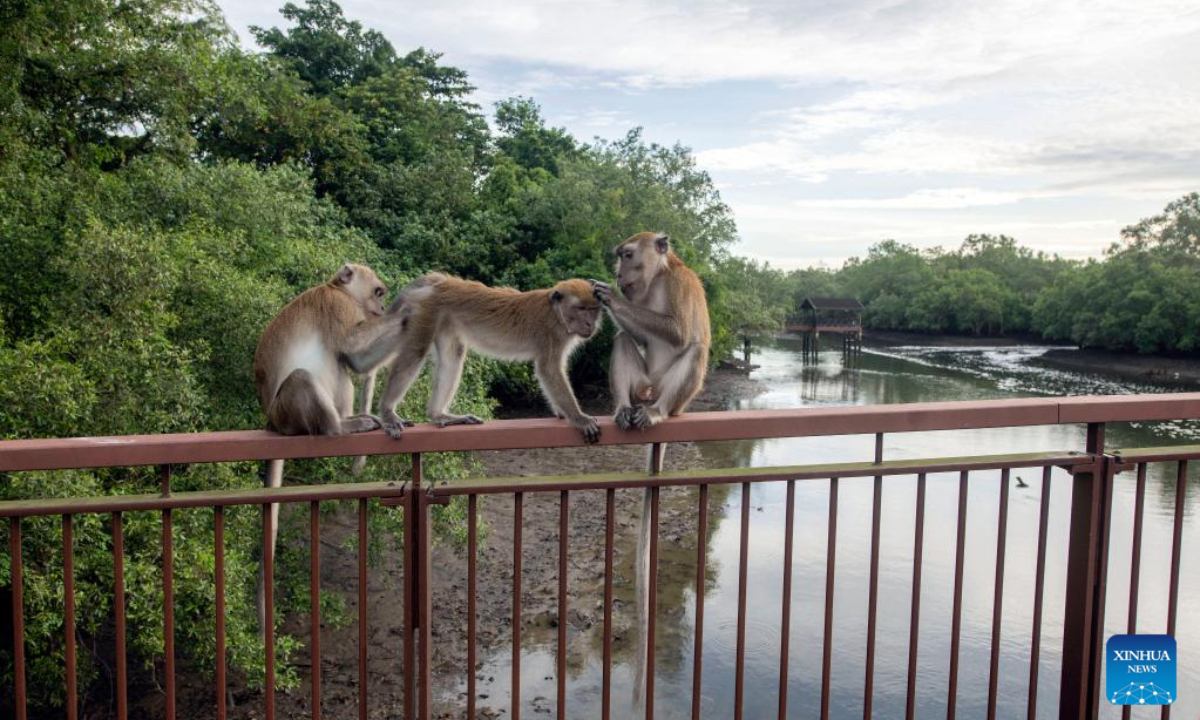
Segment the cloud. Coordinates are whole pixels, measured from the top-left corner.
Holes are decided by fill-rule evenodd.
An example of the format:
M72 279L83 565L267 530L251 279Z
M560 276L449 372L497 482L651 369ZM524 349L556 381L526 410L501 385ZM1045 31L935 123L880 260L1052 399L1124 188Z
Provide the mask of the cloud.
M1200 4L1192 0L958 0L795 0L574 0L455 0L397 5L383 0L341 0L347 15L381 31L401 50L419 45L445 53L445 62L467 69L480 89L474 98L484 106L518 93L544 101L549 121L585 138L646 124L648 138L696 147L699 166L709 170L736 214L745 252L758 257L842 259L887 236L923 244L955 244L970 232L1009 232L1030 245L1076 257L1097 252L1115 239L1121 226L1160 210L1168 201L1200 186L1200 83ZM282 22L272 7L244 0L219 0L236 28Z
M1010 192L981 190L977 188L937 188L933 189L921 189L900 197L880 198L845 198L807 199L796 201L792 206L800 208L833 208L934 210L1006 205L1028 200L1054 197L1053 193L1039 192Z
M408 3L400 13L393 3L380 0L346 1L347 10L397 40L430 46L459 58L501 59L602 72L627 78L643 87L658 84L691 84L733 79L892 81L920 77L930 82L992 74L1020 64L1039 63L1057 67L1121 53L1132 42L1181 37L1195 31L1200 22L1195 4L1187 0L1146 0L1135 5L1114 0L1073 3L1021 0L967 0L951 3L934 0L861 0L846 3L694 0L657 1L645 0L512 0L501 5L485 0L455 0L439 3Z

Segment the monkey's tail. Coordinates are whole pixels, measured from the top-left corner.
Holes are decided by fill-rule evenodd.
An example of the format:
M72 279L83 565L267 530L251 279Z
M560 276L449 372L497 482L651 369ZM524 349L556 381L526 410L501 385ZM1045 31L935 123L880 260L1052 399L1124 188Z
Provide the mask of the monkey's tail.
M258 622L260 637L265 637L266 622L265 587L267 580L264 573L264 566L260 561L259 572L259 578L257 598ZM271 488L281 487L284 464L282 459L269 460L267 470L266 487ZM273 554L278 533L278 505L273 503L270 507L272 532L270 538L265 540L269 542Z
M268 488L274 488L282 486L282 482L284 463L283 459L277 459L268 461L266 484Z

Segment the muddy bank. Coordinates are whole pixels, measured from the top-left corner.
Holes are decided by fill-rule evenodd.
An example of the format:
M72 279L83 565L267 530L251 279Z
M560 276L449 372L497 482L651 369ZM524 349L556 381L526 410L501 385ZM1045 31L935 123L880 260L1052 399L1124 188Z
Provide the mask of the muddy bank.
M964 335L940 334L929 334L908 332L873 330L869 329L864 331L863 340L866 345L899 346L949 347L1008 347L1031 344L1044 345L1052 344L1040 338L1032 337L980 337Z
M1076 372L1112 375L1132 380L1143 381L1189 388L1200 386L1200 359L1172 358L1150 355L1139 355L1092 349L1070 349L1064 348L1051 350L1030 362L1037 365Z
M1044 354L1029 361L1032 365L1087 374L1100 374L1138 381L1177 386L1186 388L1200 385L1200 358L1178 358L1117 352L1100 349L1079 349L1065 344L1060 347L1053 347ZM892 346L955 347L1012 347L1024 345L1056 345L1038 337L986 338L957 335L941 335L888 331L867 330L864 336L865 344L888 347Z

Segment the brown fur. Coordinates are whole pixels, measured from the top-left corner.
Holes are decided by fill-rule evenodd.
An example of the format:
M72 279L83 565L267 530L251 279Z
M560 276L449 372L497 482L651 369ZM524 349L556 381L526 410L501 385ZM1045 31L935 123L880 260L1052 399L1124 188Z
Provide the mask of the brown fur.
M412 308L409 323L413 342L419 343L426 338L432 339L438 330L439 323L450 314L466 313L478 321L522 335L547 332L565 341L570 334L557 315L550 301L553 292L558 291L590 306L596 305L591 286L586 280L572 279L559 282L552 288L527 291L522 292L509 287L491 287L477 281L463 279L439 273L429 273L408 287L392 309L404 304L410 289L430 288L429 299Z
M284 345L296 331L314 330L340 347L350 329L367 320L367 312L361 303L344 290L334 277L324 284L308 289L285 306L264 330L254 356L254 373L262 408L267 412L274 397L266 396L279 385L278 365L272 362L284 349Z
M570 421L590 443L599 439L599 424L581 411L566 376L566 362L571 352L597 332L601 309L587 280L565 280L548 289L521 292L510 288L492 288L481 283L432 272L408 285L393 304L389 312L407 314L407 323L381 404L380 413L385 429L396 438L407 421L395 414L395 407L405 396L425 360L431 353L437 358L428 410L431 419L440 426L483 422L472 415L454 415L447 411L459 384L467 349L496 358L532 362L542 390L554 413Z
M700 279L670 248L668 236L660 233L641 232L625 240L615 248L617 285L623 295L618 295L606 284L593 281L597 293L621 331L615 338L610 380L617 407L615 418L620 427L648 427L667 417L681 413L702 387L707 368L711 333L704 289Z

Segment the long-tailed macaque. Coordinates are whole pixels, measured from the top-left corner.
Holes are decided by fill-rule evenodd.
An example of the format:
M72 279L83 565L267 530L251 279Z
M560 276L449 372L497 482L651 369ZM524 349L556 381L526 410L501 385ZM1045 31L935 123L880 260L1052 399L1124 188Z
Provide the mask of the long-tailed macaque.
M355 391L349 366L366 371L381 365L397 346L406 317L385 314L382 302L388 290L370 267L346 263L327 283L308 289L283 308L265 329L256 348L253 366L260 402L268 420L268 428L285 435L337 435L366 432L380 427L380 419L368 414L351 415ZM267 486L278 487L282 484L283 460L271 460L268 466ZM269 543L274 547L278 525L278 506L271 505L274 532ZM262 590L260 578L260 626L262 618Z
M403 399L432 349L435 361L428 411L431 421L441 426L481 423L477 416L449 414L448 410L461 378L467 349L501 360L532 361L541 389L553 412L576 427L590 444L599 440L600 430L596 420L581 410L566 375L566 364L572 352L598 332L601 308L588 281L579 279L561 281L552 288L522 292L509 288L497 288L433 272L414 281L396 298L388 312L407 314L407 321L379 407L384 430L396 438L405 424L412 424L397 415L394 407Z
M616 402L615 422L623 429L635 428L644 429L681 412L702 387L706 374L711 336L705 293L699 278L672 252L667 234L643 232L629 238L616 247L616 283L623 295L614 294L607 283L592 280L596 298L603 304L619 329L614 341L610 370L610 385Z

